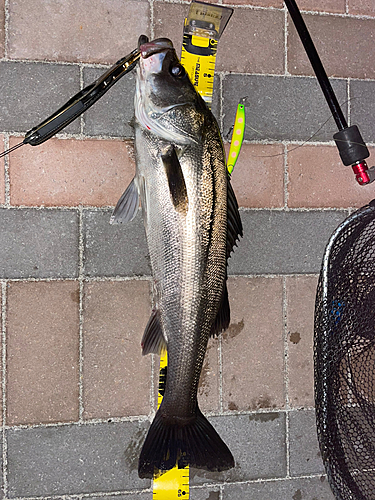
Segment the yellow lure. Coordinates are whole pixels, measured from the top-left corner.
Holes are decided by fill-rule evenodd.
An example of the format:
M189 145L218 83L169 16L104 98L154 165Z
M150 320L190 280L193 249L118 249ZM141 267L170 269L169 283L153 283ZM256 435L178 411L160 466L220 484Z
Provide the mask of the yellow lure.
M227 163L227 167L229 174L231 174L239 155L243 140L245 128L245 107L242 99L238 105L235 120L232 137L228 158Z

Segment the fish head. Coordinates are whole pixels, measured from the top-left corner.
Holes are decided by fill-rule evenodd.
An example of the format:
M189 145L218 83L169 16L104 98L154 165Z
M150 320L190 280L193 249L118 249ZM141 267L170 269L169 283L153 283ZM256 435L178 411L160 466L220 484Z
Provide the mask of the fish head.
M143 127L166 140L178 143L198 142L204 120L202 112L207 109L203 100L196 91L189 78L185 69L179 60L171 41L166 38L160 38L150 42L146 41L139 46L141 54L137 74L135 100L135 117Z

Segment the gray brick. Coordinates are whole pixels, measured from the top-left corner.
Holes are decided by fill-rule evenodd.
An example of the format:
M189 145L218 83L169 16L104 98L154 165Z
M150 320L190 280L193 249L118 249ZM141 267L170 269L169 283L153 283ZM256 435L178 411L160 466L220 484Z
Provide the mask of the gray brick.
M3 482L3 473L2 475L3 467L3 446L1 442L0 445L0 472L1 470L0 479L0 498L1 500L6 497L4 495Z
M235 460L235 468L219 473L214 473L196 469L191 469L190 474L191 485L202 484L207 482L238 481L245 481L253 479L281 477L286 474L285 424L285 415L281 413L264 413L256 415L241 415L214 417L208 418L231 451Z
M352 80L350 83L350 92L351 120L351 124L355 124L358 125L365 141L375 142L375 125L374 121L375 107L375 81L362 81ZM371 157L368 162L371 163Z
M221 104L220 91L220 82L219 75L215 73L214 80L213 94L212 101L212 105L211 110L213 114L218 122L220 127Z
M106 495L100 496L90 497L90 499L95 500L133 500L131 499L138 500L150 500L152 496L152 492L140 492L136 493L132 492L127 494L121 495L110 496Z
M189 493L189 500L220 500L220 489L216 486L211 486L213 487L197 488L190 488Z
M223 500L236 500L240 499L263 500L335 500L325 476L320 477L275 481L263 482L248 484L229 484L224 486Z
M148 426L147 422L122 422L80 426L76 425L55 427L8 430L8 475L9 495L18 497L88 493L120 491L150 487L150 480L140 480L137 473L138 457Z
M319 272L325 247L331 234L347 215L347 211L313 211L307 212L289 211L251 210L241 212L244 236L240 241L229 261L229 274L287 273L315 273Z
M331 115L320 87L314 78L249 75L238 75L230 74L224 78L223 90L224 104L224 131L228 130L232 124L235 110L240 99L247 96L246 107L246 121L245 140L260 140L264 139L279 140L307 140L314 135L313 140L332 140L332 136L338 130L332 118L324 125ZM332 80L332 85L341 104L347 101L346 80ZM342 108L346 114L347 103Z
M229 262L229 274L295 273L319 273L324 249L331 234L347 215L347 211L313 211L307 212L289 211L241 211L244 230L244 235ZM112 227L109 223L111 211L101 210L98 211L84 211L84 229L86 234L85 249L85 273L89 276L130 276L151 274L147 246L140 213L132 223Z
M7 131L26 131L37 125L55 111L80 90L79 66L73 66L54 64L11 62L0 62L0 104L1 109L0 120L0 130ZM64 130L72 133L80 131L80 124L77 120Z
M78 213L70 210L26 209L0 209L0 278L21 278L32 277L36 278L59 277L76 277L78 273Z
M290 439L290 472L292 476L309 474L324 473L324 468L318 444L314 410L304 410L302 411L291 412L289 417L290 427L289 433Z
M140 212L132 222L126 224L114 225L110 225L109 222L112 212L108 210L103 210L99 211L84 211L85 251L85 274L89 276L124 276L147 275L151 274L149 263L148 250L144 230L143 223Z
M205 488L190 488L189 495L189 500L220 500L219 488L216 486ZM130 498L136 500L151 500L152 496L152 492L142 492L140 493L133 493L124 495L114 496L107 496L89 497L93 500L130 500ZM183 496L180 497L183 499Z
M134 116L135 71L130 72L118 82L96 103L85 113L85 120L84 133L91 135L106 135L130 138L134 137L134 132L131 123ZM84 68L84 86L88 85L94 81L106 71L102 69L100 70L93 68Z

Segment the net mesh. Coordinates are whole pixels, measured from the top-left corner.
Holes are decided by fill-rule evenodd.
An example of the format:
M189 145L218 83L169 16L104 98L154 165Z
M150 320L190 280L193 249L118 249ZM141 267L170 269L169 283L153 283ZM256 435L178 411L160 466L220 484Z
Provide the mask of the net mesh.
M337 499L375 500L375 199L370 204L355 212L342 223L332 236L326 248L317 290L315 313L314 359L315 363L315 397L318 439L329 482Z

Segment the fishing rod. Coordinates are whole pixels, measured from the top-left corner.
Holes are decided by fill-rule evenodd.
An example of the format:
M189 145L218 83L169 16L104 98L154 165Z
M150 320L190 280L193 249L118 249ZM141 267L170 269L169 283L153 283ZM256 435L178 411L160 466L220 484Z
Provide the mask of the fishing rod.
M345 166L351 165L357 181L361 185L369 184L375 180L375 167L369 168L365 160L370 154L357 125L348 126L347 122L339 104L312 39L295 0L284 0L314 71L336 124L339 131L333 135L337 147L342 161Z
M348 125L326 73L306 25L295 0L284 0L325 97L339 131L333 136L342 161L345 166L351 165L357 181L361 185L369 184L375 180L375 167L369 168L365 160L370 154L357 125L348 126ZM34 146L41 144L63 129L95 103L99 99L122 77L134 68L140 56L140 50L136 49L120 60L97 80L79 92L53 114L37 126L27 132L23 141L0 154L0 158L26 144ZM213 81L213 73L209 75Z

